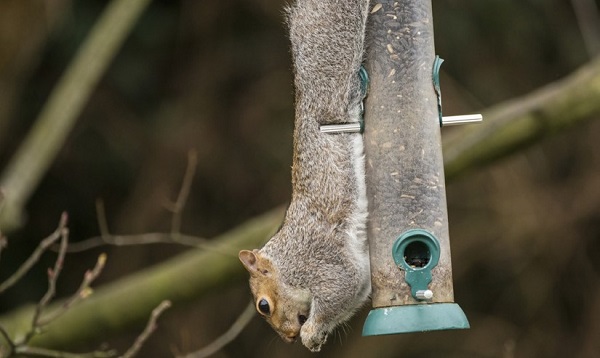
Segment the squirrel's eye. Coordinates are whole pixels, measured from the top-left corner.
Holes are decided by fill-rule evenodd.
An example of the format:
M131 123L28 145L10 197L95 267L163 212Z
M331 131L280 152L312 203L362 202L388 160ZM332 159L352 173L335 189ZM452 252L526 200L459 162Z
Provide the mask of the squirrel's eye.
M265 315L269 315L270 313L270 307L268 302L266 299L262 298L263 299L260 299L257 305L258 309L261 313Z
M306 322L307 318L305 315L298 315L298 320L300 325L302 325Z

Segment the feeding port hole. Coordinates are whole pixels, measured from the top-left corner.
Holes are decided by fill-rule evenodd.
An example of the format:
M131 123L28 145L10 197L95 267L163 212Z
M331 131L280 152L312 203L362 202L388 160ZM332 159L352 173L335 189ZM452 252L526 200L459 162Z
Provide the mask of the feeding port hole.
M427 266L431 260L431 253L429 247L424 242L420 241L414 241L405 246L404 256L404 260L407 265L413 268L419 269Z

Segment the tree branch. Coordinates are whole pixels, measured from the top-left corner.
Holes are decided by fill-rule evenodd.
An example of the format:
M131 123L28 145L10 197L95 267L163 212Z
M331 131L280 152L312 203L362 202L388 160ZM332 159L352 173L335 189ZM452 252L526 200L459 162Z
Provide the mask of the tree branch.
M94 248L106 245L121 246L128 246L154 244L174 244L214 251L227 256L237 257L237 253L229 251L217 251L220 249L212 244L210 240L195 236L174 233L142 233L144 234L124 235L105 235L94 237L78 242L70 244L68 248L68 253L82 252Z
M7 232L20 225L23 207L52 163L101 76L150 0L113 0L108 5L86 40L53 91L26 138L3 172L0 178L0 186L5 192L5 208L0 214L0 224Z
M151 315L145 328L142 332L137 338L133 344L120 358L133 358L139 351L145 342L156 329L157 325L156 321L161 314L167 309L171 307L171 302L167 300L163 301L153 310Z
M19 357L23 356L38 357L60 357L67 358L110 357L116 355L111 351L97 351L89 353L79 354L31 346L28 343L48 324L66 312L72 305L88 296L91 292L90 285L101 272L105 262L105 255L100 256L94 269L87 272L80 287L74 295L49 315L45 315L46 309L56 294L56 285L64 264L68 243L69 231L67 227L67 214L63 213L60 218L59 225L55 232L41 242L35 251L15 273L1 285L3 289L7 289L22 278L39 259L42 253L56 241L60 239L57 257L53 268L48 268L48 288L46 292L34 308L32 316L29 320L29 324L17 335L13 336L0 324L0 357Z
M473 169L487 165L529 146L545 138L599 116L600 112L600 58L589 63L563 79L545 86L525 96L495 106L483 112L484 120L483 124L467 126L453 132L443 135L444 143L445 175L448 182L468 173Z
M59 308L51 311L51 313L43 317L39 317L35 324L41 327L49 324L67 312L72 307L79 302L85 299L91 295L93 290L92 291L91 285L101 273L105 265L106 259L106 254L101 254L98 258L95 266L92 270L88 270L84 275L84 277L77 291L69 298L62 302Z
M197 156L195 151L191 150L188 153L188 162L186 170L179 193L175 202L170 204L168 209L173 213L171 221L171 228L170 233L147 233L135 235L111 235L109 228L104 207L103 201L99 199L96 202L97 219L100 232L100 236L91 238L69 245L68 252L78 252L105 245L123 246L142 245L159 243L168 244L174 244L205 249L206 250L215 250L214 246L206 239L189 235L181 234L181 219L184 208L188 198L196 168L197 162ZM238 254L225 251L221 251L222 254L236 256Z
M18 344L26 344L37 332L39 328L43 326L41 319L41 316L45 308L55 296L56 292L56 284L62 270L68 242L68 230L66 227L66 215L64 212L61 219L61 226L64 226L60 231L61 240L57 258L55 262L54 269L48 269L48 287L47 291L37 305L33 316L30 330L24 337L22 342L18 342Z
M252 220L231 231L213 239L214 250L192 250L156 266L136 273L98 289L94 294L46 326L46 333L32 337L31 345L49 348L62 347L92 339L99 339L98 335L105 331L117 332L146 319L149 312L167 297L175 304L196 301L201 297L246 276L245 272L234 254L242 249L262 245L280 224L283 214L283 209L277 209ZM27 306L0 317L0 322L8 334L13 337L23 335L25 323L30 321L34 307ZM47 307L48 311L60 310L63 302L57 302ZM223 251L229 252L233 255L222 255Z

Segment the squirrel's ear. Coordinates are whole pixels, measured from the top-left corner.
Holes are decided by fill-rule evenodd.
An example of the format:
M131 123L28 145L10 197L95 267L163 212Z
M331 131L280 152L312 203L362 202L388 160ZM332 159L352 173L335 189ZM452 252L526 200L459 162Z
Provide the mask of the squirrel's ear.
M254 252L249 250L241 250L239 253L239 258L242 263L247 270L252 274L256 273L257 271L257 258Z
M266 277L269 273L269 270L264 266L268 266L268 260L261 256L258 249L251 250L241 250L239 253L239 258L243 265L249 272L251 276L256 276L260 274Z

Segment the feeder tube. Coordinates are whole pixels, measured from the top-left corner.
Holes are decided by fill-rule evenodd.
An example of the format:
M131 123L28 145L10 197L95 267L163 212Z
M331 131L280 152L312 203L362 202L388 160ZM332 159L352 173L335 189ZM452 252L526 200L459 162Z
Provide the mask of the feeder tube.
M453 302L453 292L444 176L437 99L432 82L432 68L435 58L431 4L430 0L402 0L398 1L378 1L372 8L366 68L370 76L370 90L365 105L365 142L367 193L369 201L369 213L368 236L369 240L372 282L372 304L374 308L414 304L422 302L411 294L411 288L405 281L405 272L396 265L392 256L392 246L397 238L409 229L421 229L433 234L439 242L440 250L439 263L431 270L432 280L428 288L432 293L425 296L427 303L440 303Z

